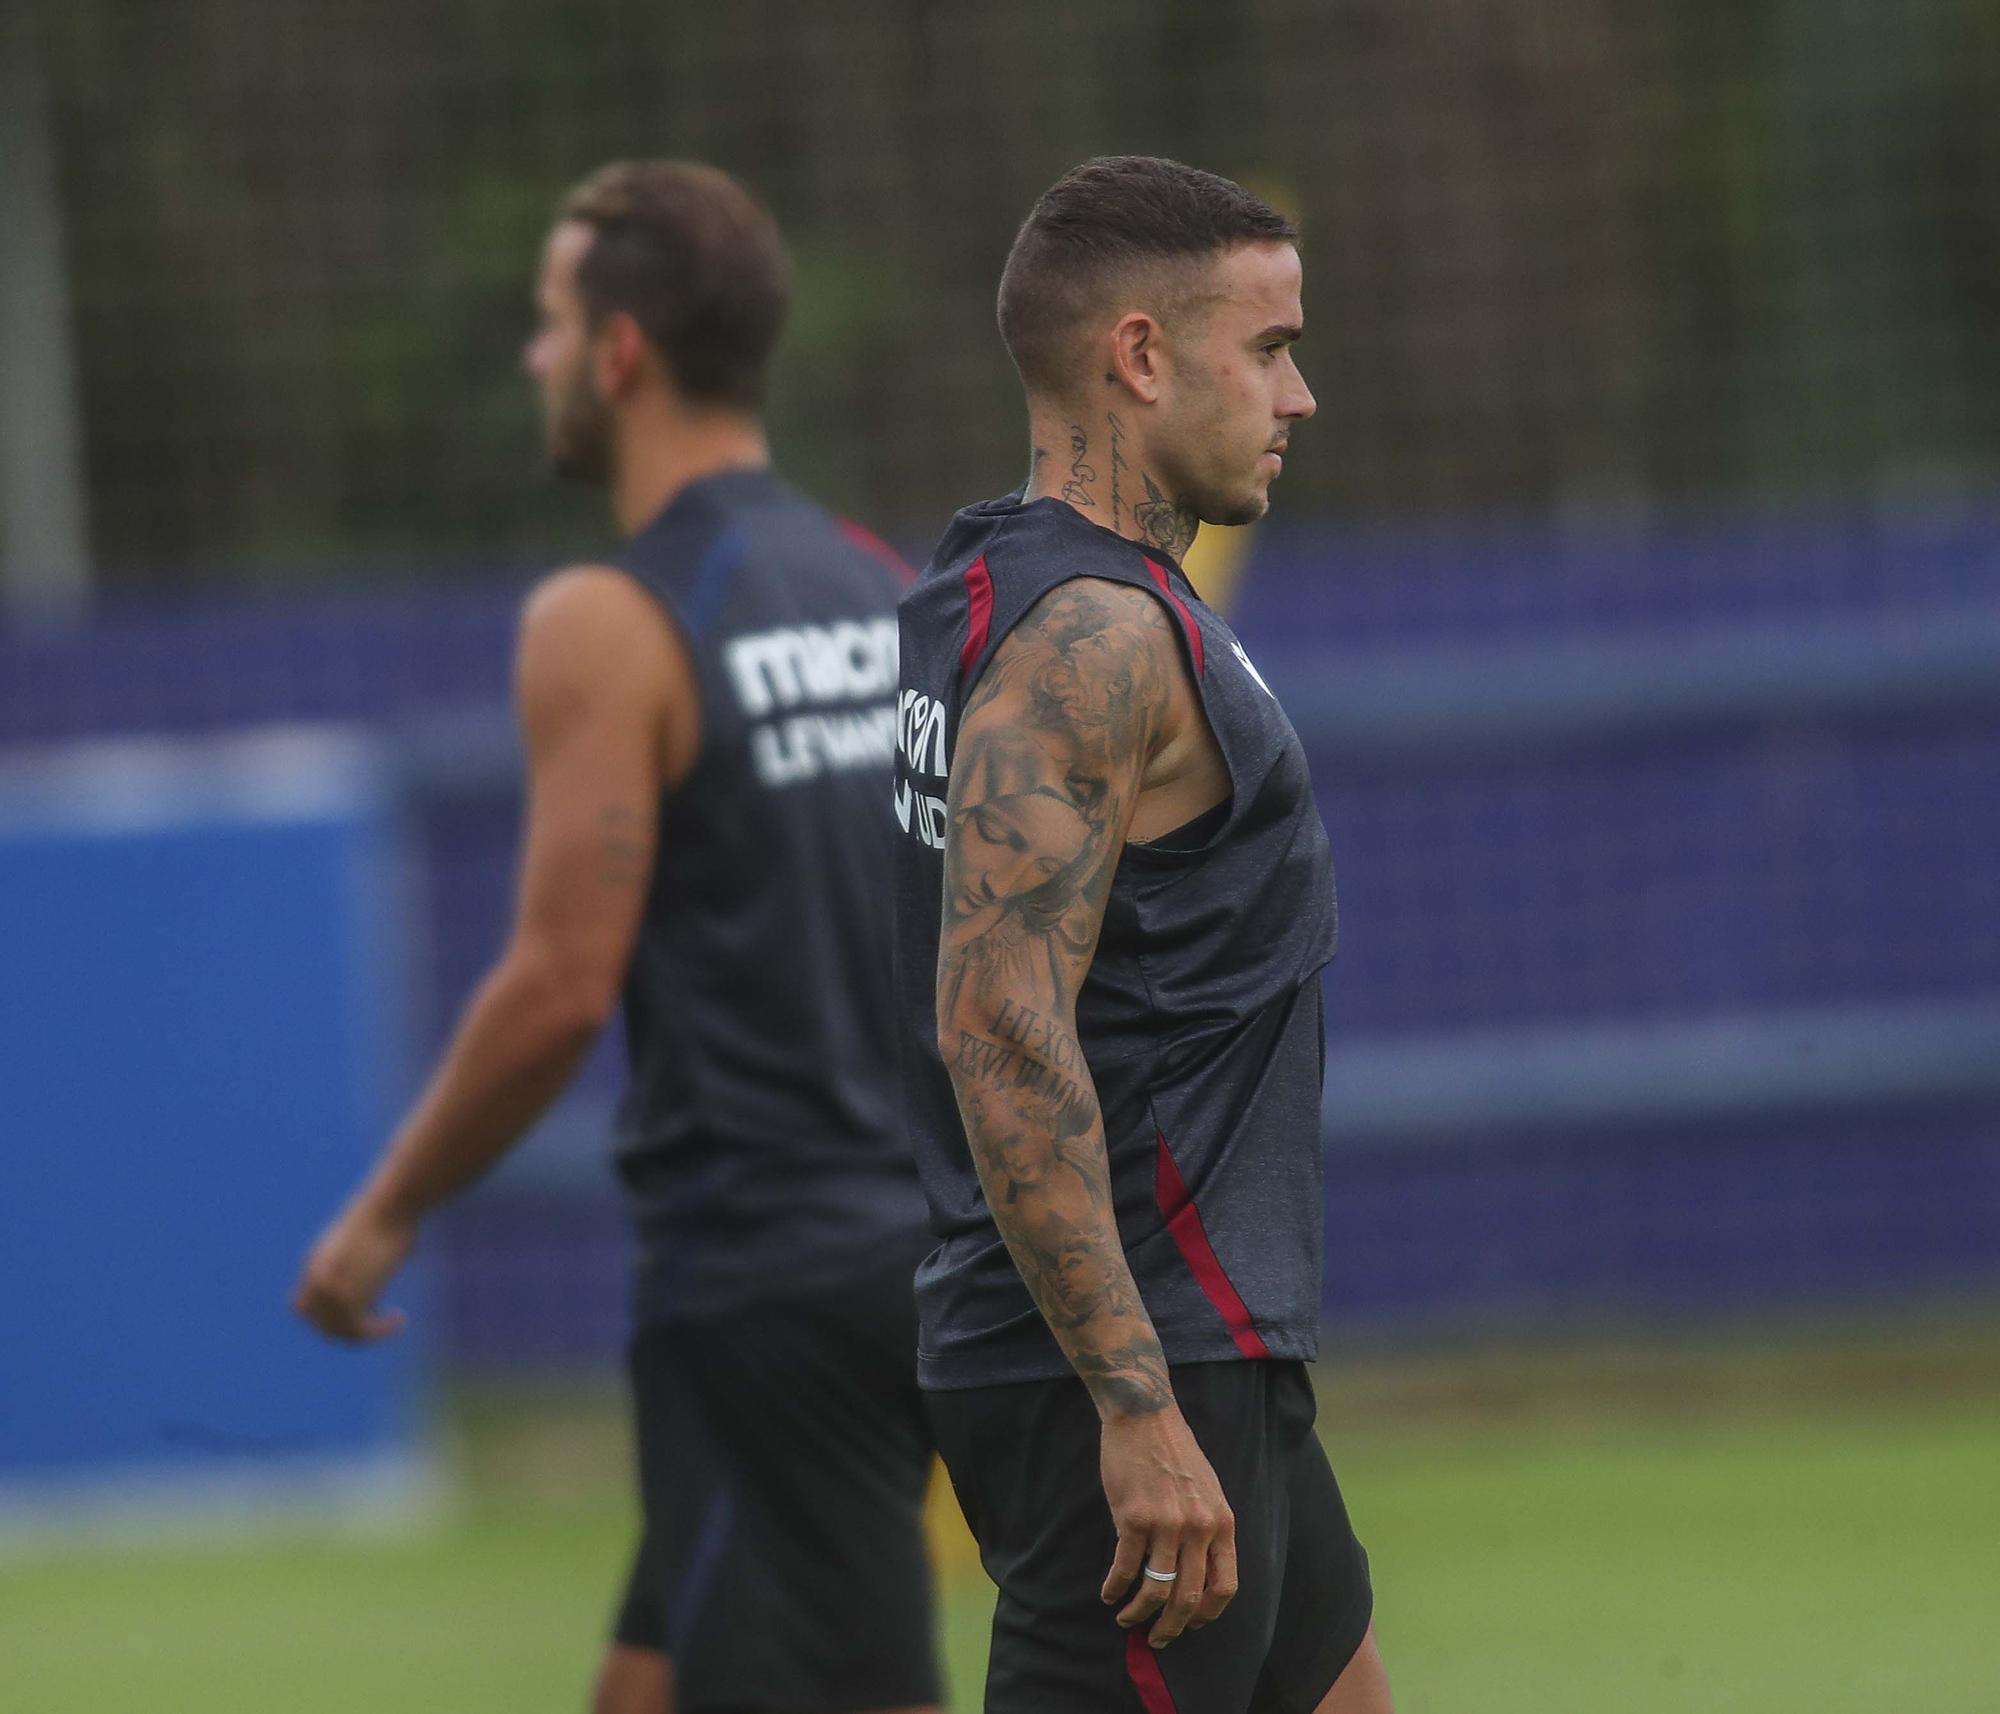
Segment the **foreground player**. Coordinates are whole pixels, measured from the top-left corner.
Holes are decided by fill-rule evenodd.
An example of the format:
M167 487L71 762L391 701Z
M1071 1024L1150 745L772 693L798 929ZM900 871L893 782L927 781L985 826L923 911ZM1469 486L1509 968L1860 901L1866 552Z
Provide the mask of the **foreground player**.
M623 993L632 1081L619 1121L618 1162L638 1218L642 1258L631 1356L646 1529L595 1697L598 1714L841 1714L935 1704L938 1693L920 1512L931 1452L916 1385L910 1273L928 1243L913 1166L896 1133L886 871L897 580L856 533L784 487L769 470L758 400L789 292L789 265L771 217L734 181L706 167L652 161L604 168L566 199L541 261L538 331L527 351L558 469L605 484L628 545L614 561L564 570L536 589L522 617L516 685L531 778L518 900L510 945L467 1010L437 1072L376 1170L308 1258L297 1307L330 1336L364 1340L394 1332L401 1318L374 1307L429 1212L495 1162L570 1079Z
M1289 350L1301 331L1300 268L1290 224L1231 182L1165 160L1121 158L1087 162L1043 195L1013 244L999 292L1000 328L1027 390L1034 462L1023 493L961 511L921 581L901 601L897 986L906 1045L906 1111L942 1243L919 1270L920 1371L946 1463L998 1590L986 1702L989 1713L1383 1714L1391 1697L1372 1633L1368 1568L1317 1437L1306 1361L1316 1354L1321 1273L1320 972L1335 948L1331 865L1297 736L1227 627L1200 602L1176 565L1201 523L1261 517L1292 425L1314 409Z

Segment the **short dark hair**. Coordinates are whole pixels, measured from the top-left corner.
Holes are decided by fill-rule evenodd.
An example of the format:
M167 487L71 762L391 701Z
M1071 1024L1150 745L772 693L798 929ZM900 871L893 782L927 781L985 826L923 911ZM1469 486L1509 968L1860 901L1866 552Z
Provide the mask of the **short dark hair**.
M783 325L792 283L792 267L774 217L752 193L720 169L684 161L646 160L612 163L591 174L566 195L559 206L558 220L588 225L595 235L576 272L578 286L593 326L610 312L631 315L662 359L681 393L692 400L756 409L762 400L769 359Z
M1029 390L1059 390L1070 378L1064 372L1073 334L1091 311L1100 307L1106 287L1149 268L1210 258L1243 243L1295 241L1298 232L1292 222L1230 179L1164 158L1145 156L1097 156L1072 170L1041 196L1016 235L1001 278L997 306L1000 335Z

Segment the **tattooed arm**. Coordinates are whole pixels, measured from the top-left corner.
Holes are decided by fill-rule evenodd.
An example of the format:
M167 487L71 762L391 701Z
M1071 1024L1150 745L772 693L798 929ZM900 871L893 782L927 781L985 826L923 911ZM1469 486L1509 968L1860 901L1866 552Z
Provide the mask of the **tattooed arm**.
M1160 750L1182 668L1176 637L1152 596L1114 583L1077 579L1050 592L1004 641L966 703L951 765L937 1003L940 1044L990 1212L1038 1308L1093 1399L1103 1424L1103 1474L1120 1544L1103 1596L1114 1601L1148 1561L1178 1582L1145 1582L1119 1618L1130 1625L1161 1615L1150 1639L1161 1647L1193 1619L1213 1618L1234 1591L1233 1524L1213 1473L1177 1409L1164 1355L1119 1241L1098 1095L1075 1036L1075 1003L1094 953L1112 880L1150 762Z
M506 949L469 1004L432 1078L367 1181L322 1237L305 1265L294 1302L301 1314L334 1338L373 1338L395 1331L401 1319L375 1311L376 1297L413 1247L420 1218L499 1161L569 1082L615 1007L650 885L661 789L682 753L691 758L696 701L683 649L648 596L617 571L586 567L560 574L539 588L524 613L516 667L516 691L529 768L527 817L513 929Z

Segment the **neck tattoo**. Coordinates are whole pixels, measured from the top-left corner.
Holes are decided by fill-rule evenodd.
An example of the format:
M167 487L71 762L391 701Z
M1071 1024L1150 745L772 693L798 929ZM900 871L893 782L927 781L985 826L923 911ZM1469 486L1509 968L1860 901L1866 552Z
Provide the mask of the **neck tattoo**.
M1087 462L1088 442L1083 426L1073 423L1069 429L1070 443L1073 459L1070 469L1070 478L1061 491L1061 498L1076 506L1094 509L1095 502L1089 486L1097 481L1097 471Z
M1129 466L1123 454L1121 443L1126 433L1124 426L1115 413L1107 413L1106 419L1109 432L1110 445L1109 464L1112 529L1122 532L1122 497L1120 483L1121 472L1128 470Z
M1140 532L1140 539L1178 561L1196 535L1200 521L1191 506L1169 500L1149 475L1143 470L1139 473L1148 498L1134 506L1134 521Z

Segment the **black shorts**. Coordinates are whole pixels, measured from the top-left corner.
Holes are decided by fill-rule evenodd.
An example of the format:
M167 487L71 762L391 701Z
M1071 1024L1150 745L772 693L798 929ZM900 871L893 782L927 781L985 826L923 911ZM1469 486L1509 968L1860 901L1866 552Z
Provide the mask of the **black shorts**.
M932 1460L930 1432L915 1382L914 1259L899 1249L897 1256L837 1290L764 1302L718 1317L643 1325L630 1348L645 1529L614 1631L618 1642L671 1655L682 1714L833 1714L937 1702L940 1692L922 1511Z
M1154 1651L1144 1641L1145 1626L1122 1630L1099 1593L1117 1542L1101 1483L1098 1418L1080 1381L1068 1379L928 1394L937 1439L988 1572L998 1586L985 1708L994 1714L1311 1714L1363 1641L1373 1609L1368 1566L1314 1428L1315 1402L1303 1363L1245 1361L1177 1366L1170 1372L1179 1405L1219 1478L1235 1517L1240 1591L1219 1619Z

